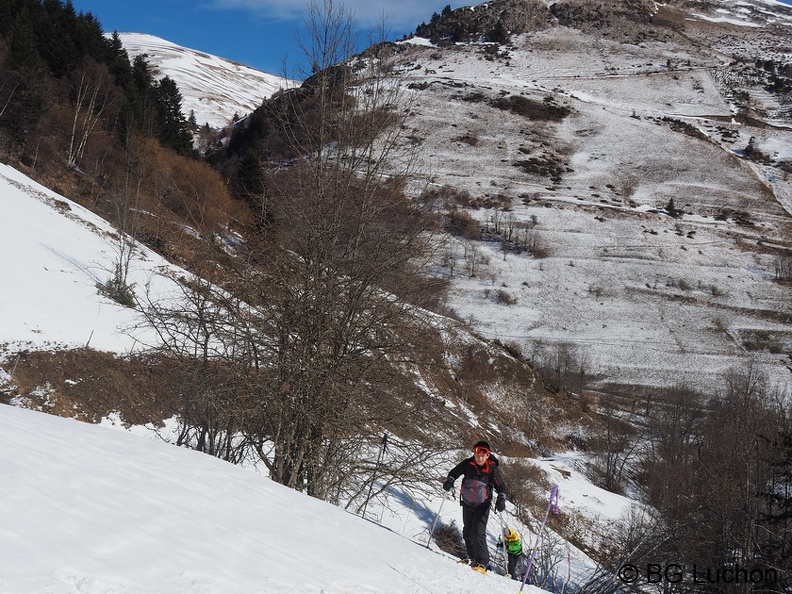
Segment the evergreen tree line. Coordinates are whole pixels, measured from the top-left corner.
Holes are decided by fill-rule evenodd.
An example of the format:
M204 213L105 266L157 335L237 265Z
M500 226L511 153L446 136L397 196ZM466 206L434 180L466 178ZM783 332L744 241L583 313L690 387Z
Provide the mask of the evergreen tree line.
M128 138L131 132L142 133L157 139L165 146L185 156L192 153L192 138L185 118L181 111L181 96L175 83L167 77L158 82L153 79L145 57L137 57L131 62L116 33L110 38L104 36L100 22L90 13L76 12L70 0L0 0L0 147L8 154L24 155L34 150L38 134L50 132L52 123L47 121L47 115L53 115L54 106L64 99L76 103L88 84L101 87L97 90L105 97L110 93L119 97L117 108L106 112L101 123L115 131L118 139ZM68 84L75 77L83 84ZM96 73L106 71L107 77L99 77ZM84 72L91 72L92 76L87 80Z

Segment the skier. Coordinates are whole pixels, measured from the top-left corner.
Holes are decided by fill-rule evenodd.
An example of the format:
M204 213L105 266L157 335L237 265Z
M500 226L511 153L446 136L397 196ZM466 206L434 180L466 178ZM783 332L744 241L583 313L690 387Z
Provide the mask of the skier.
M463 475L460 491L460 502L463 514L463 535L469 562L474 570L485 573L490 558L486 538L486 528L492 501L493 489L498 493L495 508L497 513L505 510L506 486L502 478L496 457L491 454L489 444L485 441L478 441L473 448L474 456L462 461L450 471L443 485L444 491L449 491L453 486L456 479Z
M507 573L512 579L519 580L520 576L516 572L517 562L523 554L522 542L518 533L511 528L505 527L504 526L502 540L506 550L507 556Z

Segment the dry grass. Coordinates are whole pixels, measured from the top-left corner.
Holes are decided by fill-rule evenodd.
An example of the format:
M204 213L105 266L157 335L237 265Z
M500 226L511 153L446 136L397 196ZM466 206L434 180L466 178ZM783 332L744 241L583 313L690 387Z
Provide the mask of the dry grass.
M406 439L430 440L454 447L462 447L479 439L491 439L501 453L510 456L528 456L567 446L567 436L557 428L575 426L585 414L576 400L548 392L529 365L495 342L452 342L435 346L436 352L447 351L448 358L428 362L420 368L403 370L405 380L414 382L417 372L430 388L430 393L416 384L398 392L400 398L410 400L411 418L395 417L387 430ZM14 379L0 391L0 402L8 403L13 399L31 408L95 423L111 414L117 414L123 422L132 425L161 422L176 415L181 405L178 394L167 386L189 386L185 370L168 360L154 356L121 357L84 348L64 351L23 352L6 359L1 365ZM478 426L470 424L470 412L479 420Z
M0 401L7 403L15 397L27 402L27 406L61 416L77 418L89 422L97 422L111 413L118 413L124 422L131 424L157 423L172 416L175 409L175 402L162 387L173 374L173 369L154 359L131 358L125 359L90 349L78 349L69 351L41 352L23 352L5 364L5 368L14 370L12 388L4 394L0 393Z

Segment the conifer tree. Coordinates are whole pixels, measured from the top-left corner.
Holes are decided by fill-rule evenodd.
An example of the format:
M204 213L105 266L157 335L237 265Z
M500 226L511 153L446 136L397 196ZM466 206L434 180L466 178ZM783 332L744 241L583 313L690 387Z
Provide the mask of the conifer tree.
M173 149L180 154L187 155L192 152L192 139L182 112L182 97L174 80L166 75L154 88L154 95L157 106L157 137L163 145Z
M38 52L36 37L33 29L30 23L30 15L25 9L22 12L18 13L14 19L9 32L9 44L11 52L11 66L17 68L33 73L40 71L44 63Z
M70 2L65 6L58 0L43 0L43 26L39 26L36 32L39 39L39 51L47 63L51 74L57 78L67 75L77 64L80 57L76 42L76 24L77 16Z

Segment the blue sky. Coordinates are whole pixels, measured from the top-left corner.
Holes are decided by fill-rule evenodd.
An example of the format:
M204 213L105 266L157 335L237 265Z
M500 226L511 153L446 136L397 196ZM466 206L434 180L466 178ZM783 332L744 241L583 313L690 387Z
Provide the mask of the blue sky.
M71 0L77 12L92 12L106 31L148 33L178 44L242 63L273 74L284 75L284 59L287 60L287 74L292 74L302 57L296 38L298 30L302 25L308 0ZM384 14L389 39L397 39L413 32L418 24L429 21L433 13L442 11L445 6L457 7L478 4L478 0L459 1L439 0L334 0L337 5L341 4L354 14L362 49L367 45L368 33L381 22ZM791 5L792 0L781 0Z
M283 62L285 57L291 73L291 65L300 61L301 55L296 39L297 31L303 22L307 0L79 0L71 0L76 12L91 12L102 25L105 32L132 32L152 34L177 44L236 61L273 74L283 74ZM451 2L444 0L336 0L337 5L342 5L353 13L363 47L367 46L368 32L381 23L383 13L390 39L397 39L414 31L417 25L424 21L428 22L434 12L440 12L447 4L453 8L479 3L474 0L466 2Z

